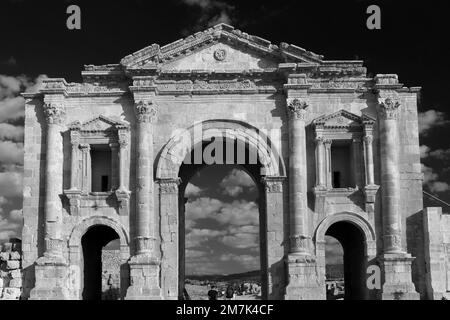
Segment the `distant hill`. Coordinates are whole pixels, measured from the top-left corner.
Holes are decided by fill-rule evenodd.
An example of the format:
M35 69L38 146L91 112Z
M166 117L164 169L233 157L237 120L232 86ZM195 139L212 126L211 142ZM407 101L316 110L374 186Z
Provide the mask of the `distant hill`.
M244 281L255 281L260 282L261 280L261 271L259 270L254 270L256 271L252 271L241 273L226 275L188 275L184 278L191 280L206 281L221 282Z

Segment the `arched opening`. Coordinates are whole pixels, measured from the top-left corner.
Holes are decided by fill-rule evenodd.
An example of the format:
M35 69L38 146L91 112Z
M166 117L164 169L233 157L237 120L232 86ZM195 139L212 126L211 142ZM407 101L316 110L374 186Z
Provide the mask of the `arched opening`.
M344 292L342 297L346 300L358 300L367 299L367 289L365 285L365 272L367 265L367 260L365 254L365 248L366 244L365 239L365 235L361 229L351 222L343 221L339 221L332 224L326 231L325 235L336 239L342 247L343 255L342 261L343 267ZM337 254L337 260L338 258L339 252L334 252L328 251L326 253L326 268L329 264L327 262L330 262L330 255ZM337 249L338 247L334 242L334 244ZM327 293L327 298L329 297Z
M265 240L266 224L261 204L264 199L261 184L261 164L248 145L242 148L236 140L222 138L223 152L212 152L216 162L212 164L203 156L200 162L185 161L180 165L179 176L181 183L179 190L179 295L184 300L187 293L191 299L208 299L207 293L213 284L221 294L230 284L234 289L239 299L259 299L266 294L267 261L265 256L260 253L265 252L267 245ZM196 151L203 154L212 142L208 141L197 144L186 158L194 159ZM245 152L244 156L238 152Z
M83 300L115 300L120 298L120 264L119 235L110 227L103 225L94 225L88 229L81 239L82 251L82 290L82 296Z

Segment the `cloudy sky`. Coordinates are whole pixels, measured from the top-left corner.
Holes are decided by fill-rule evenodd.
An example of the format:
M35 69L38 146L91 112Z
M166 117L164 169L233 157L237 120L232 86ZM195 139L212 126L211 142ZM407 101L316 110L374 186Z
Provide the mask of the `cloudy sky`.
M450 151L449 98L450 51L446 40L449 36L448 15L448 1L432 1L433 5L403 1L375 1L355 0L343 1L257 0L176 0L154 1L135 0L119 1L89 1L1 0L0 5L0 27L2 31L0 50L0 242L20 234L23 151L23 110L24 102L19 93L28 90L36 90L43 77L64 77L68 81L81 81L80 72L84 64L117 63L123 57L153 43L166 44L220 22L228 23L244 31L270 40L274 43L289 42L323 55L328 59L363 59L370 75L378 73L396 73L406 86L423 86L419 107L420 138L425 190L450 203ZM223 168L215 173L201 172L192 181L187 209L189 214L189 253L192 258L191 266L205 258L205 252L200 251L198 244L206 239L210 257L214 256L214 261L229 261L213 267L232 269L253 268L257 263L257 195L245 176L234 168ZM367 30L366 25L366 7L374 2L381 6L381 30ZM66 9L69 4L78 4L81 8L81 30L71 31L66 28ZM215 188L208 188L201 176L215 177ZM198 207L209 207L208 214L198 211ZM435 201L425 198L426 205L437 205ZM245 213L241 220L235 217L240 212ZM238 239L246 239L244 249ZM239 180L241 185L232 185Z

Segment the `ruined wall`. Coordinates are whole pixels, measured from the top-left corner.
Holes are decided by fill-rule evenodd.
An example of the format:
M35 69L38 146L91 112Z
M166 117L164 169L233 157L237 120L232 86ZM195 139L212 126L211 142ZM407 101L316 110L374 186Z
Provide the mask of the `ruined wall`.
M22 286L21 255L21 243L17 239L12 241L1 245L0 260L0 300L16 300L20 299Z

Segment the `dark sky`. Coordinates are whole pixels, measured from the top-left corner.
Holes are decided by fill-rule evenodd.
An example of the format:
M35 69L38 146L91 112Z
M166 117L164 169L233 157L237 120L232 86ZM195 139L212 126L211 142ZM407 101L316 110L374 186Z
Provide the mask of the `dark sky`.
M121 58L153 43L166 44L222 21L226 21L237 29L269 40L276 44L283 42L291 43L325 56L327 60L342 59L363 59L370 75L381 73L396 73L406 86L422 86L420 112L432 109L443 113L443 117L450 120L449 104L450 82L448 78L450 71L449 1L376 1L354 0L345 1L255 0L175 0L153 1L136 0L118 1L78 1L0 0L0 74L11 76L26 75L33 78L43 74L53 77L63 77L68 81L81 81L80 72L84 64L97 64L118 63ZM421 145L427 146L430 151L442 150L439 157L435 155L422 160L439 175L434 179L448 183L450 179L450 125L439 125L421 136ZM66 25L66 9L72 3L81 7L81 30L67 30ZM381 30L370 30L366 29L367 7L375 3L381 7ZM441 185L441 191L435 194L450 202L450 191Z
M445 1L421 2L400 1L378 2L358 0L348 1L306 1L280 0L274 1L252 0L232 0L228 1L206 0L175 0L153 1L134 0L120 1L76 1L2 0L0 6L0 27L2 31L0 53L1 71L9 75L26 74L32 76L45 73L51 77L64 77L70 81L80 81L80 69L85 64L118 63L121 58L152 43L167 44L191 33L206 28L221 12L226 13L234 26L248 33L258 35L277 44L282 41L295 44L322 55L327 59L364 59L369 73L397 73L406 86L423 86L423 104L439 110L445 110L447 93L450 87L446 78L450 70L448 37L450 28L448 24L449 7ZM82 29L74 31L66 29L66 9L69 4L79 4L82 14ZM377 4L381 7L382 30L367 30L366 25L366 7L371 4ZM17 61L15 65L5 64L12 57Z

